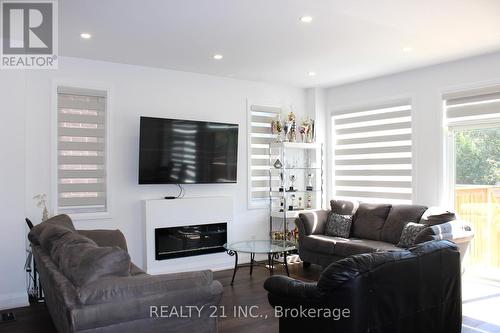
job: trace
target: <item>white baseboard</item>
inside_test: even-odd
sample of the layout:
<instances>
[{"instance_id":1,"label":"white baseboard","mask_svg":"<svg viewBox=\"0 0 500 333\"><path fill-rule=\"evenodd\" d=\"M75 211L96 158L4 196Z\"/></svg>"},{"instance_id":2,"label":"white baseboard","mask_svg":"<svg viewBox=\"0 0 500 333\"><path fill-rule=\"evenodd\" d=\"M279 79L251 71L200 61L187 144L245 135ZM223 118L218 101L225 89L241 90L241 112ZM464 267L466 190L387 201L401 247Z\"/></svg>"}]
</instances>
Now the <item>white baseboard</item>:
<instances>
[{"instance_id":1,"label":"white baseboard","mask_svg":"<svg viewBox=\"0 0 500 333\"><path fill-rule=\"evenodd\" d=\"M0 294L0 310L10 309L15 308L27 306L29 305L28 297L26 292L21 292L23 293L18 293Z\"/></svg>"}]
</instances>

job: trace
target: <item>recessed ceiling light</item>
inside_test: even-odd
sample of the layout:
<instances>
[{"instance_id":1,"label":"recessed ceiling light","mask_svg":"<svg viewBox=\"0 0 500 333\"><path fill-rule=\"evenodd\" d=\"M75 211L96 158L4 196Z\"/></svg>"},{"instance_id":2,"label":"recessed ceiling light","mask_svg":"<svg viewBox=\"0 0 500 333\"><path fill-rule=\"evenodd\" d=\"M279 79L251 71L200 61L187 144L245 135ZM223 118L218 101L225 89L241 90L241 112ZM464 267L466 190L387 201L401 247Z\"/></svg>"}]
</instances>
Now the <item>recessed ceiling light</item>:
<instances>
[{"instance_id":1,"label":"recessed ceiling light","mask_svg":"<svg viewBox=\"0 0 500 333\"><path fill-rule=\"evenodd\" d=\"M402 51L406 53L412 52L413 50L413 48L409 46L405 47L403 47Z\"/></svg>"},{"instance_id":2,"label":"recessed ceiling light","mask_svg":"<svg viewBox=\"0 0 500 333\"><path fill-rule=\"evenodd\" d=\"M89 39L93 36L91 34L87 33L81 33L80 36L81 38L85 39Z\"/></svg>"},{"instance_id":3,"label":"recessed ceiling light","mask_svg":"<svg viewBox=\"0 0 500 333\"><path fill-rule=\"evenodd\" d=\"M302 16L301 18L300 16L300 21L304 23L309 23L311 22L313 18L310 16Z\"/></svg>"},{"instance_id":4,"label":"recessed ceiling light","mask_svg":"<svg viewBox=\"0 0 500 333\"><path fill-rule=\"evenodd\" d=\"M312 71L310 71L309 73L308 71L308 76L316 76L316 72Z\"/></svg>"},{"instance_id":5,"label":"recessed ceiling light","mask_svg":"<svg viewBox=\"0 0 500 333\"><path fill-rule=\"evenodd\" d=\"M218 60L219 60L223 59L223 55L221 54L214 54L213 57L213 59Z\"/></svg>"}]
</instances>

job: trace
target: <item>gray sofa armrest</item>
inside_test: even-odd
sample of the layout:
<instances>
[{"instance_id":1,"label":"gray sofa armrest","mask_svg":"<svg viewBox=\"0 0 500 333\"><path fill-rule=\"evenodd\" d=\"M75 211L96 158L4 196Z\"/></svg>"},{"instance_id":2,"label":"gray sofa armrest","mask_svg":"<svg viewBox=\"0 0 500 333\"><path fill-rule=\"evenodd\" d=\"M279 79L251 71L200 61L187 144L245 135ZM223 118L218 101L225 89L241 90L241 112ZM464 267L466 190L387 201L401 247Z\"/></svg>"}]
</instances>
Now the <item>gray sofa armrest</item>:
<instances>
[{"instance_id":1,"label":"gray sofa armrest","mask_svg":"<svg viewBox=\"0 0 500 333\"><path fill-rule=\"evenodd\" d=\"M299 231L299 236L307 236L313 234L323 234L330 210L315 210L308 212L299 214L299 217L294 221Z\"/></svg>"},{"instance_id":2,"label":"gray sofa armrest","mask_svg":"<svg viewBox=\"0 0 500 333\"><path fill-rule=\"evenodd\" d=\"M452 220L454 221L446 222L441 224L430 226L421 231L417 236L415 240L415 244L423 243L424 242L434 240L441 240L445 239L454 241L456 243L464 242L468 242L472 239L474 234L471 227L463 221L459 220Z\"/></svg>"},{"instance_id":3,"label":"gray sofa armrest","mask_svg":"<svg viewBox=\"0 0 500 333\"><path fill-rule=\"evenodd\" d=\"M86 305L99 304L113 302L119 302L131 298L138 298L156 294L167 294L173 291L208 286L213 282L213 273L209 270L204 271L184 272L180 273L157 275L139 274L141 275L133 275L126 277L110 277L104 278L78 289L78 295L81 303Z\"/></svg>"},{"instance_id":4,"label":"gray sofa armrest","mask_svg":"<svg viewBox=\"0 0 500 333\"><path fill-rule=\"evenodd\" d=\"M316 283L308 283L285 276L271 276L264 282L264 287L269 293L269 299L272 306L281 305L294 305L292 304L307 306L307 305L320 304L325 301L325 294L318 290Z\"/></svg>"},{"instance_id":5,"label":"gray sofa armrest","mask_svg":"<svg viewBox=\"0 0 500 333\"><path fill-rule=\"evenodd\" d=\"M126 240L123 234L120 230L77 230L78 233L93 240L98 246L117 246L121 248L126 251L128 251L127 246Z\"/></svg>"},{"instance_id":6,"label":"gray sofa armrest","mask_svg":"<svg viewBox=\"0 0 500 333\"><path fill-rule=\"evenodd\" d=\"M73 331L91 330L95 328L108 326L126 322L146 320L158 323L152 325L158 328L163 327L165 332L176 331L176 327L182 326L181 322L191 321L201 318L209 319L214 312L214 307L218 305L222 296L223 286L216 280L208 284L194 285L188 288L179 288L173 285L166 291L149 292L115 300L111 294L107 294L108 299L106 303L79 306L70 309L68 314ZM189 318L162 316L161 308L168 311L174 308L179 312L187 313L191 306L192 312Z\"/></svg>"}]
</instances>

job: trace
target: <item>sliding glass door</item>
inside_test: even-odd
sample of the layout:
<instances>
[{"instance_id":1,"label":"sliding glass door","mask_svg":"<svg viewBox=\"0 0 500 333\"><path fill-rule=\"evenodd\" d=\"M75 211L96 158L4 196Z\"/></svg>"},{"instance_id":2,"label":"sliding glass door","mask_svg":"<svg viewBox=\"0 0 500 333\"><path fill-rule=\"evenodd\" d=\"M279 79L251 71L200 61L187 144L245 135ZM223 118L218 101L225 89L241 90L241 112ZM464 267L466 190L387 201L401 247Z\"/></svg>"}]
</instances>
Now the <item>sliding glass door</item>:
<instances>
[{"instance_id":1,"label":"sliding glass door","mask_svg":"<svg viewBox=\"0 0 500 333\"><path fill-rule=\"evenodd\" d=\"M451 139L450 145L452 150L450 165L454 170L448 170L453 173L452 192L455 208L460 217L471 224L474 230L475 236L465 263L468 271L485 277L500 280L500 126L483 125L481 126L463 126L450 129Z\"/></svg>"}]
</instances>

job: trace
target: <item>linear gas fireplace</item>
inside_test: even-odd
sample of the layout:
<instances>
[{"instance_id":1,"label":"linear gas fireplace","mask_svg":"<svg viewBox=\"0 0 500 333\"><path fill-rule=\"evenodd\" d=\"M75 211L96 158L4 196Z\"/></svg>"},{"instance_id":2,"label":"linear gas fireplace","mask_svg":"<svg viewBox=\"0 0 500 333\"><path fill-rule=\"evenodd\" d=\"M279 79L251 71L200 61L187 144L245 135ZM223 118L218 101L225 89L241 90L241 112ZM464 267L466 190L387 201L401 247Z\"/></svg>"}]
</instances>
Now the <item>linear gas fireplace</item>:
<instances>
[{"instance_id":1,"label":"linear gas fireplace","mask_svg":"<svg viewBox=\"0 0 500 333\"><path fill-rule=\"evenodd\" d=\"M155 256L156 260L161 260L205 254L220 252L226 251L223 246L227 241L227 223L215 223L213 224L208 224L160 228L155 228Z\"/></svg>"}]
</instances>

